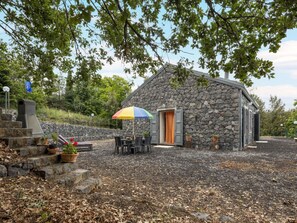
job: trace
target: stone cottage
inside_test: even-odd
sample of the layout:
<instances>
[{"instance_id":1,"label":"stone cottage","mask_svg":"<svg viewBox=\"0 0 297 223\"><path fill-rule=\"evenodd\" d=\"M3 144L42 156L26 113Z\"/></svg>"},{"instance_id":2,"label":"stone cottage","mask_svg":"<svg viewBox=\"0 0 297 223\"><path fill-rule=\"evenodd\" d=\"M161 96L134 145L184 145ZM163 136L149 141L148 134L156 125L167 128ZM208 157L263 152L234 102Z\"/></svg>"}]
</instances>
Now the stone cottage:
<instances>
[{"instance_id":1,"label":"stone cottage","mask_svg":"<svg viewBox=\"0 0 297 223\"><path fill-rule=\"evenodd\" d=\"M124 108L132 105L144 108L154 115L154 119L149 121L143 120L136 120L135 125L135 132L140 135L149 130L152 137L152 144L167 144L180 146L184 146L186 142L186 135L191 135L192 138L191 147L200 149L209 148L213 136L219 136L219 147L223 149L240 150L255 140L258 140L259 134L259 120L258 107L249 94L243 84L224 78L212 78L206 74L197 71L193 71L183 86L177 89L172 88L169 81L173 74L174 70L174 65L167 65L160 69L157 74L146 80L142 85L126 98L122 104ZM207 87L197 87L196 80L203 75L208 81ZM123 122L124 128L132 123L128 121Z\"/></svg>"}]
</instances>

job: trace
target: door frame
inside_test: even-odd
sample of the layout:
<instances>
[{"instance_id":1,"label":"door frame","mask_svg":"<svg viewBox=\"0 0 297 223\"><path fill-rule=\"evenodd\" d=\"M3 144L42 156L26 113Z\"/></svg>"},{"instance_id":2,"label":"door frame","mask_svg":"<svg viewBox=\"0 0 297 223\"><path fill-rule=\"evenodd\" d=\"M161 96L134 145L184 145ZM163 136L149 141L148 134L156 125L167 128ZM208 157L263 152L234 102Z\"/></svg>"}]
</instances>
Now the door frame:
<instances>
[{"instance_id":1,"label":"door frame","mask_svg":"<svg viewBox=\"0 0 297 223\"><path fill-rule=\"evenodd\" d=\"M166 121L165 116L164 118L166 112L173 112L174 114L174 119L175 121L175 117L176 109L174 108L165 108L163 109L159 109L156 111L160 114L158 115L159 117L158 123L159 127L159 143L162 144L169 145L173 145L171 144L169 144L165 142L165 127L166 129L165 125ZM174 144L176 143L172 143Z\"/></svg>"}]
</instances>

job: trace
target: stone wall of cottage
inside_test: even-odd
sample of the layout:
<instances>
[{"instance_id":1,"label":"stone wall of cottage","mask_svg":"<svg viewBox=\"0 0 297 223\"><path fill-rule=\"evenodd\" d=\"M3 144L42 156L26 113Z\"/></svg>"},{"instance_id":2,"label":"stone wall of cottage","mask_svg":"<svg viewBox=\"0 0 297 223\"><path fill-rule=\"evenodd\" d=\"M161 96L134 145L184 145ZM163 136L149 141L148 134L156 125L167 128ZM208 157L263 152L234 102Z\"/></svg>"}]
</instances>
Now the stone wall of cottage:
<instances>
[{"instance_id":1,"label":"stone wall of cottage","mask_svg":"<svg viewBox=\"0 0 297 223\"><path fill-rule=\"evenodd\" d=\"M76 141L90 141L94 140L111 139L118 135L122 135L123 131L120 129L115 129L101 128L84 126L67 124L62 124L47 122L42 122L40 123L45 135L47 135L50 137L52 132L57 132L57 133L62 135L63 136L67 139L74 137Z\"/></svg>"},{"instance_id":2,"label":"stone wall of cottage","mask_svg":"<svg viewBox=\"0 0 297 223\"><path fill-rule=\"evenodd\" d=\"M223 149L237 150L240 146L240 111L241 113L240 102L241 98L239 89L213 81L209 81L208 87L196 87L197 76L191 75L183 86L177 89L172 88L169 83L173 71L167 70L167 72L159 74L154 78L150 79L147 83L124 102L123 107L132 105L142 107L151 112L155 112L159 109L169 108L179 109L183 108L183 132L185 141L185 134L188 133L192 135L192 146L197 149L209 149L212 135L219 135L220 139L220 147ZM135 133L140 135L145 131L149 131L149 121L136 121L135 126ZM123 129L132 129L130 120L123 123Z\"/></svg>"}]
</instances>

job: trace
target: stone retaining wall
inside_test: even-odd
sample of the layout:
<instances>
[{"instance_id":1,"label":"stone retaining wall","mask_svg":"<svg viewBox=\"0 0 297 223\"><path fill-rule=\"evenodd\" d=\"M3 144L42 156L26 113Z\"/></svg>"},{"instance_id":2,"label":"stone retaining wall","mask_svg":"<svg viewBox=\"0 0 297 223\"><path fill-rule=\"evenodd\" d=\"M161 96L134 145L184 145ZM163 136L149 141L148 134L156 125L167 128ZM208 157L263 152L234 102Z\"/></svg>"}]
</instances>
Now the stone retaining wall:
<instances>
[{"instance_id":1,"label":"stone retaining wall","mask_svg":"<svg viewBox=\"0 0 297 223\"><path fill-rule=\"evenodd\" d=\"M61 124L46 122L40 122L41 126L45 134L50 136L52 132L56 132L61 135L68 139L72 137L74 137L76 141L90 141L94 140L111 139L115 136L117 135L121 135L123 134L123 130L119 129L112 129L104 128L92 127L76 125L66 124Z\"/></svg>"}]
</instances>

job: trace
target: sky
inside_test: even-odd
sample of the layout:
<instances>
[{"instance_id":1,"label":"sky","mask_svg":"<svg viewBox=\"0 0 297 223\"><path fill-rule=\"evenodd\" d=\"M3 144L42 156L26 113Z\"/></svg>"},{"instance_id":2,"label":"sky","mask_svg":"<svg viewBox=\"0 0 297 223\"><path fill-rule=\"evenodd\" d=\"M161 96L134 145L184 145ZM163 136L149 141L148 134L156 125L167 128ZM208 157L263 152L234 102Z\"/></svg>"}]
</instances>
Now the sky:
<instances>
[{"instance_id":1,"label":"sky","mask_svg":"<svg viewBox=\"0 0 297 223\"><path fill-rule=\"evenodd\" d=\"M294 108L293 102L295 98L297 101L297 30L291 30L287 32L287 37L282 41L281 46L277 53L271 53L266 49L261 50L258 55L261 58L269 60L273 62L274 68L275 78L271 79L265 78L257 79L253 79L254 83L252 87L247 88L250 93L255 94L261 98L265 102L265 106L268 110L269 106L269 100L270 96L276 96L282 100L285 105L285 109L288 110ZM144 79L142 78L133 79L130 74L125 74L123 70L124 65L120 61L116 61L113 65L108 65L103 68L100 73L104 76L111 76L115 74L120 76L124 78L129 81L134 81L133 91L143 83ZM175 64L181 56L185 55L180 54L178 55L166 55L170 63ZM198 71L207 72L207 70L203 70L196 66L193 68ZM224 77L223 71L221 77ZM229 79L233 79L231 75Z\"/></svg>"}]
</instances>

